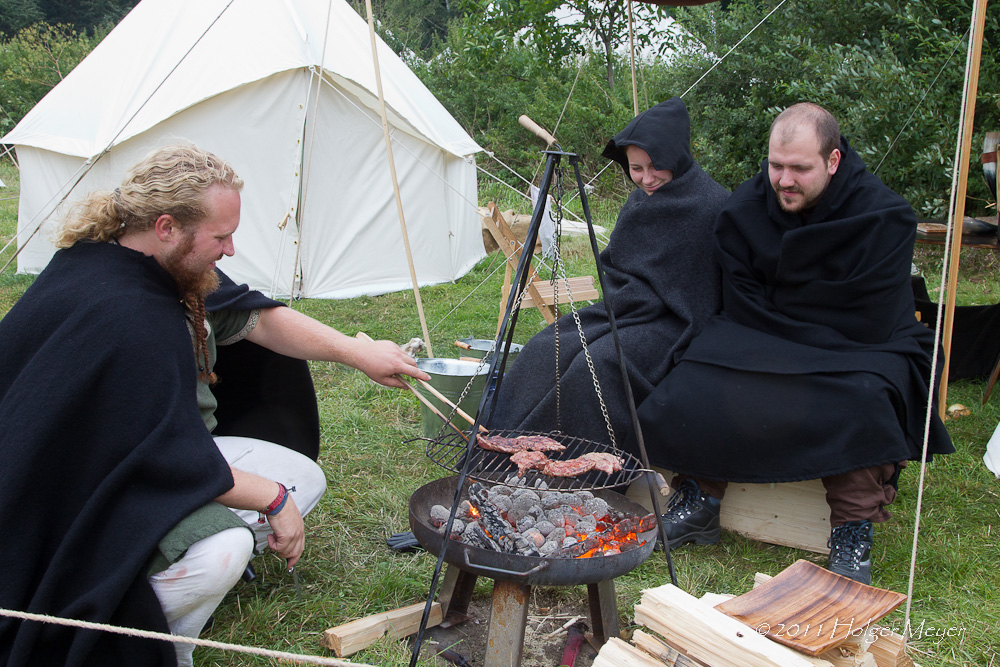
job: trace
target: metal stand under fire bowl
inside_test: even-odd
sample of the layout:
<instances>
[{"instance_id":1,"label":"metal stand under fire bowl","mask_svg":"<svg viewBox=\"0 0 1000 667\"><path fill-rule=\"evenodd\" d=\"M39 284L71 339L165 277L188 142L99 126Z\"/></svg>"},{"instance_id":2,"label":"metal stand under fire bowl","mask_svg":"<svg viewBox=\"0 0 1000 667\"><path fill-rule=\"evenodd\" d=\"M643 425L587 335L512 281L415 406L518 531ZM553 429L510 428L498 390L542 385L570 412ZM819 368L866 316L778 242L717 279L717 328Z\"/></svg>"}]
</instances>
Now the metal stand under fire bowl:
<instances>
[{"instance_id":1,"label":"metal stand under fire bowl","mask_svg":"<svg viewBox=\"0 0 1000 667\"><path fill-rule=\"evenodd\" d=\"M501 579L494 579L487 643L483 663L484 667L509 667L521 664L532 585ZM620 637L620 630L615 591L614 580L609 580L587 585L592 629L596 640L601 645L612 637ZM454 616L463 617L467 614L478 575L452 565L448 565L439 597L444 617Z\"/></svg>"},{"instance_id":2,"label":"metal stand under fire bowl","mask_svg":"<svg viewBox=\"0 0 1000 667\"><path fill-rule=\"evenodd\" d=\"M446 617L461 618L467 614L477 578L482 575L494 580L486 653L484 659L484 667L512 667L521 663L531 589L535 586L558 586L587 585L592 628L598 644L620 635L614 579L638 567L652 552L657 534L653 529L640 534L635 548L618 554L588 558L549 558L497 552L481 548L452 539L445 540L442 533L430 524L430 507L450 501L458 477L447 477L424 485L411 496L409 503L409 524L418 542L431 553L441 556L448 565L438 598ZM609 490L593 492L618 514L637 515L645 513L645 508L623 495Z\"/></svg>"}]
</instances>

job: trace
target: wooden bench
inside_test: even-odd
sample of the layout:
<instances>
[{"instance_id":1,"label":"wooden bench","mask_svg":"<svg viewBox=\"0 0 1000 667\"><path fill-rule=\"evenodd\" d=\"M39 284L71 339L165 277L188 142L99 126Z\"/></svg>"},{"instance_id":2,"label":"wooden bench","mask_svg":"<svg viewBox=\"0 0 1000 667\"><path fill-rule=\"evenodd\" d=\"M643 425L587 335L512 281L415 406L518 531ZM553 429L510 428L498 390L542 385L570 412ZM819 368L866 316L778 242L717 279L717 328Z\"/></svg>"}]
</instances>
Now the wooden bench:
<instances>
[{"instance_id":1,"label":"wooden bench","mask_svg":"<svg viewBox=\"0 0 1000 667\"><path fill-rule=\"evenodd\" d=\"M558 304L556 302L555 289L551 282L531 274L526 286L527 293L520 303L520 307L534 307L538 309L547 323L552 324L559 315L558 305L578 301L592 301L600 297L592 276L584 276L558 280ZM499 333L511 289L512 278L520 261L523 243L519 241L494 203L490 202L487 207L488 215L483 217L483 226L491 234L505 256L506 262L504 283L502 289L497 329Z\"/></svg>"},{"instance_id":2,"label":"wooden bench","mask_svg":"<svg viewBox=\"0 0 1000 667\"><path fill-rule=\"evenodd\" d=\"M797 482L758 484L729 483L723 503L720 518L722 528L742 534L754 540L802 549L823 554L830 552L827 544L830 534L829 508L825 496L825 489L820 479ZM629 498L652 510L646 478L642 477L631 485L627 493ZM675 476L672 472L654 467L668 482ZM660 498L660 512L664 510L668 498Z\"/></svg>"}]
</instances>

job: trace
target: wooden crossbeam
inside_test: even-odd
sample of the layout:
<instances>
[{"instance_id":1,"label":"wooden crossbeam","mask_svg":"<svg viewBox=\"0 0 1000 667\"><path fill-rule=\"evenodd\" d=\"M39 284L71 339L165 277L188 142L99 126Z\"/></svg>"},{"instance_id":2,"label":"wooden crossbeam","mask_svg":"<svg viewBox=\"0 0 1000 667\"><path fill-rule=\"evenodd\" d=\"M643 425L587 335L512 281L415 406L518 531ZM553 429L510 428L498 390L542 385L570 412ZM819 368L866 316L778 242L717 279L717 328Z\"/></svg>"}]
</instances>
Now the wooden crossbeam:
<instances>
[{"instance_id":1,"label":"wooden crossbeam","mask_svg":"<svg viewBox=\"0 0 1000 667\"><path fill-rule=\"evenodd\" d=\"M490 213L490 217L484 220L484 224L496 241L505 255L507 263L504 282L505 294L500 306L500 316L498 320L498 332L501 325L506 305L506 297L509 293L513 272L520 263L523 244L518 240L498 209L494 202L489 202L487 207ZM555 322L555 317L553 309L545 304L538 290L534 280L529 280L527 284L528 295L538 304L538 308L548 323ZM528 264L529 271L531 258L529 255Z\"/></svg>"},{"instance_id":2,"label":"wooden crossbeam","mask_svg":"<svg viewBox=\"0 0 1000 667\"><path fill-rule=\"evenodd\" d=\"M558 302L562 304L569 303L571 294L573 301L595 300L599 298L599 293L594 284L593 276L580 276L566 279L559 279L558 284ZM533 283L543 303L548 306L556 306L555 288L551 282L538 280ZM521 302L521 307L529 307L537 305L530 291ZM510 288L505 285L503 289L503 299L506 303Z\"/></svg>"}]
</instances>

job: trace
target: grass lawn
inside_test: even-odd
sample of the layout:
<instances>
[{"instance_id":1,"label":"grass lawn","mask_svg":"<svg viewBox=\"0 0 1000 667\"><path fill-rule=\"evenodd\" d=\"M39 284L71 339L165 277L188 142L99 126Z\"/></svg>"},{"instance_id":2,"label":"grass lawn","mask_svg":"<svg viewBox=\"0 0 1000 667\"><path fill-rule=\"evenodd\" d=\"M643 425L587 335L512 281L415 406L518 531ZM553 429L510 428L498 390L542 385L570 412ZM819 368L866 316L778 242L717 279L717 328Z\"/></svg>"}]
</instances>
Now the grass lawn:
<instances>
[{"instance_id":1,"label":"grass lawn","mask_svg":"<svg viewBox=\"0 0 1000 667\"><path fill-rule=\"evenodd\" d=\"M419 407L413 395L376 386L360 373L335 364L314 362L312 368L322 419L321 465L328 475L329 491L307 521L307 548L298 570L303 596L300 603L282 561L269 554L254 560L259 579L253 584L240 583L223 601L208 639L280 650L328 656L319 643L323 630L353 619L426 600L435 559L427 553L398 554L385 547L386 536L407 529L407 499L416 488L447 473L425 458L422 442L407 442L420 434ZM961 381L949 386L948 403L965 403L973 415L947 423L958 452L935 460L926 470L913 590L911 647L914 659L925 667L940 665L1000 665L1000 549L992 528L1000 529L1000 484L981 462L986 443L1000 419L1000 395L981 407L984 383ZM496 252L459 281L420 291L436 356L460 356L452 341L469 335L489 339L495 332L503 270ZM825 565L824 556L751 541L726 532L721 541L712 547L684 547L673 554L681 588L697 596L709 591L739 593L750 589L755 571L774 574L802 557ZM358 330L402 343L421 334L412 292L339 301L303 300L292 306L351 335ZM908 588L920 468L914 463L902 474L894 521L875 528L874 584L905 593ZM962 261L961 304L998 302L997 258L989 251L967 250ZM628 628L642 589L669 582L665 560L658 551L636 570L616 580L622 626ZM9 187L0 190L0 240L6 243L15 231L18 178L9 161L1 162L0 177ZM381 665L407 665L410 651L406 642L382 640L351 660ZM196 665L269 665L268 659L210 649L196 650ZM5 313L32 281L9 268L0 275L0 313ZM594 271L588 243L575 238L564 245L570 276ZM940 265L940 250L918 248L916 260L933 288ZM523 343L542 327L541 317L533 310L522 315L515 340ZM586 603L585 587L551 590L551 595L573 604ZM592 202L598 224L610 224L619 202ZM895 630L903 628L902 608L882 622ZM487 600L490 586L481 578L475 597ZM483 191L482 203L502 193ZM500 207L526 208L510 199ZM4 263L13 253L9 248L0 257Z\"/></svg>"}]
</instances>

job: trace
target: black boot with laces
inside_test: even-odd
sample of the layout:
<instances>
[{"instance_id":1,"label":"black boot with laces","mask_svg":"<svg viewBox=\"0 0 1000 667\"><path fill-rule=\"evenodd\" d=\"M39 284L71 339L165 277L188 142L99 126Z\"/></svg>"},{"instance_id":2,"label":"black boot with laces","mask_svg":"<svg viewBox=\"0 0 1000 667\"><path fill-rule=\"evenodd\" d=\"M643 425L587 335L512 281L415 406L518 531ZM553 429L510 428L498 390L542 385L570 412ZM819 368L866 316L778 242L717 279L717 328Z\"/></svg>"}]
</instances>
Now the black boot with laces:
<instances>
[{"instance_id":1,"label":"black boot with laces","mask_svg":"<svg viewBox=\"0 0 1000 667\"><path fill-rule=\"evenodd\" d=\"M720 539L720 515L721 501L704 493L692 479L686 479L679 486L669 500L665 513L661 514L669 548L673 549L688 542L705 545L714 544Z\"/></svg>"},{"instance_id":2,"label":"black boot with laces","mask_svg":"<svg viewBox=\"0 0 1000 667\"><path fill-rule=\"evenodd\" d=\"M873 543L873 527L872 522L867 520L851 522L834 528L828 543L830 550L828 569L833 572L844 576L864 584L871 585L871 559L870 554Z\"/></svg>"}]
</instances>

